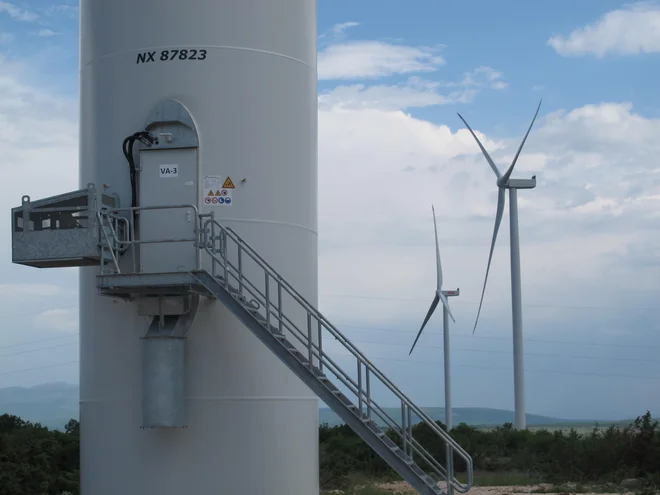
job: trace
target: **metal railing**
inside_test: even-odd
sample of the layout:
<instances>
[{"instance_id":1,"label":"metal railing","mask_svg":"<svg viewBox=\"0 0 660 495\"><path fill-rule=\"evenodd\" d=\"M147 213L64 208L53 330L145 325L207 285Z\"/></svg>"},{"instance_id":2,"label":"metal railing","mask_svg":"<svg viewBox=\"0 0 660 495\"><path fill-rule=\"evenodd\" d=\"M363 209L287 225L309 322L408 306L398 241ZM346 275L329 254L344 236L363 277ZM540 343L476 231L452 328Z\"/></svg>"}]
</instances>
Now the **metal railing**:
<instances>
[{"instance_id":1,"label":"metal railing","mask_svg":"<svg viewBox=\"0 0 660 495\"><path fill-rule=\"evenodd\" d=\"M120 255L130 251L132 273L140 273L138 248L140 245L151 244L178 243L187 242L193 244L196 254L196 269L202 269L201 254L199 247L201 221L206 215L201 215L197 207L191 204L144 207L127 207L98 210L96 214L99 225L99 244L101 251L100 264L101 274L108 273L108 268L104 254L108 253L112 261L112 267L117 275L122 273L119 263ZM136 225L140 212L162 210L179 210L186 209L191 210L191 218L195 219L188 238L151 239L143 240L139 239L139 229ZM125 225L123 231L118 228L121 224Z\"/></svg>"},{"instance_id":2,"label":"metal railing","mask_svg":"<svg viewBox=\"0 0 660 495\"><path fill-rule=\"evenodd\" d=\"M360 351L237 233L233 229L224 227L208 215L201 215L200 247L211 257L211 272L214 277L221 277L226 289L235 291L264 318L268 327L275 326L282 332L286 331L301 344L307 354L311 372L316 366L322 372L329 371L355 396L358 408L357 414L369 418L378 417L399 439L404 451L409 457L418 456L438 476L460 493L466 493L473 486L473 464L471 456L444 430L406 396ZM454 453L466 462L468 483L461 483L416 440L412 434L413 414L442 440L453 458ZM343 346L355 360L356 378L339 366L323 349L323 335L325 331ZM398 399L401 409L401 422L394 419L372 396L373 379L382 385ZM258 267L262 274L258 276L260 288L255 282L252 275L246 277L245 266L249 260L253 268ZM296 324L287 314L301 309L305 322ZM284 293L296 304L298 308L283 308Z\"/></svg>"}]
</instances>

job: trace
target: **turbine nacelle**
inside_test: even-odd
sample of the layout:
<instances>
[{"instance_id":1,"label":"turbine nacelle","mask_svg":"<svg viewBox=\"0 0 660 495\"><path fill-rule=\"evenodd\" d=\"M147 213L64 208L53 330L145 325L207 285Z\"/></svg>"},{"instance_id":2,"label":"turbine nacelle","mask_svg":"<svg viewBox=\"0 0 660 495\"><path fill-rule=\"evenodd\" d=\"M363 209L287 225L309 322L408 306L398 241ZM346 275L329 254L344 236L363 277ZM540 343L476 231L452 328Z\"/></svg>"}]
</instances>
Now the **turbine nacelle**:
<instances>
[{"instance_id":1,"label":"turbine nacelle","mask_svg":"<svg viewBox=\"0 0 660 495\"><path fill-rule=\"evenodd\" d=\"M500 185L498 182L498 186L507 189L532 189L536 187L536 176L534 176L530 179L509 179L506 184Z\"/></svg>"}]
</instances>

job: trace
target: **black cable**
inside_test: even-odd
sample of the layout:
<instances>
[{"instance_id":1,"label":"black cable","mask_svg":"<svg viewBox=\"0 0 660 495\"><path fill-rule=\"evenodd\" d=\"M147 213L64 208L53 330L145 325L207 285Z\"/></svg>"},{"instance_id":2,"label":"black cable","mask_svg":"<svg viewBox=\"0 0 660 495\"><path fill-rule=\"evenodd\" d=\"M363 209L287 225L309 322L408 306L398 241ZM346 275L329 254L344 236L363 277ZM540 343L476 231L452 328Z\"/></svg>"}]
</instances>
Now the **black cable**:
<instances>
[{"instance_id":1,"label":"black cable","mask_svg":"<svg viewBox=\"0 0 660 495\"><path fill-rule=\"evenodd\" d=\"M139 140L148 146L158 142L158 139L154 137L147 131L140 131L124 139L122 147L124 155L129 164L129 169L131 184L131 197L132 195L131 207L137 207L137 188L136 177L137 173L133 153L133 148L136 140Z\"/></svg>"},{"instance_id":2,"label":"black cable","mask_svg":"<svg viewBox=\"0 0 660 495\"><path fill-rule=\"evenodd\" d=\"M135 133L134 135L128 137L124 140L123 147L123 151L129 165L129 169L131 184L131 194L132 196L131 207L137 207L137 194L136 173L136 169L134 160L133 155L133 147L136 137Z\"/></svg>"}]
</instances>

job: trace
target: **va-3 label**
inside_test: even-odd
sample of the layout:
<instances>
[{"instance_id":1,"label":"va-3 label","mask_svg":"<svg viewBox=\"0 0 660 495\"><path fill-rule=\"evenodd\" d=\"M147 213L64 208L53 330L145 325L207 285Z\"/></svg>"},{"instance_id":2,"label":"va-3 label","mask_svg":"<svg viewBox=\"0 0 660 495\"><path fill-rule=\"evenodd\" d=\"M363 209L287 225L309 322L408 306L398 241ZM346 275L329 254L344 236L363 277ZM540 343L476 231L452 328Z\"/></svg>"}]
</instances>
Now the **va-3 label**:
<instances>
[{"instance_id":1,"label":"va-3 label","mask_svg":"<svg viewBox=\"0 0 660 495\"><path fill-rule=\"evenodd\" d=\"M178 172L179 170L178 165L160 165L159 168L159 173L161 178L167 178L178 177Z\"/></svg>"},{"instance_id":2,"label":"va-3 label","mask_svg":"<svg viewBox=\"0 0 660 495\"><path fill-rule=\"evenodd\" d=\"M207 59L207 49L170 49L172 50L149 51L138 53L136 61L137 64L161 62L183 61L187 60L194 61L203 61Z\"/></svg>"}]
</instances>

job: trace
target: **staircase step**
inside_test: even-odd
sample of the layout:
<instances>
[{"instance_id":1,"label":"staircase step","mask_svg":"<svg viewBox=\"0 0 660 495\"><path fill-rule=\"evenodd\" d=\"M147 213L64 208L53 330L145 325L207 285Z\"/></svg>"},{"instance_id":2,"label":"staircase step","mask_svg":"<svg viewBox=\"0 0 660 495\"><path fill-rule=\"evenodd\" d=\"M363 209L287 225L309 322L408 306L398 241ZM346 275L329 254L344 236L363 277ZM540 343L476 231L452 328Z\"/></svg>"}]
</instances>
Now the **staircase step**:
<instances>
[{"instance_id":1,"label":"staircase step","mask_svg":"<svg viewBox=\"0 0 660 495\"><path fill-rule=\"evenodd\" d=\"M423 477L427 476L425 472L415 463L412 467L413 470L418 476Z\"/></svg>"}]
</instances>

